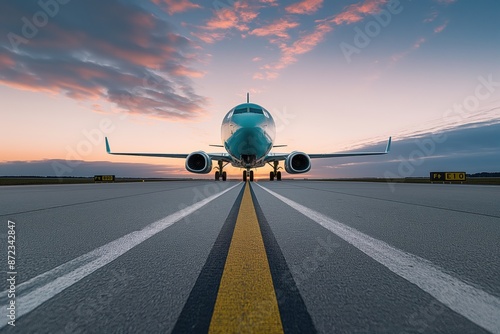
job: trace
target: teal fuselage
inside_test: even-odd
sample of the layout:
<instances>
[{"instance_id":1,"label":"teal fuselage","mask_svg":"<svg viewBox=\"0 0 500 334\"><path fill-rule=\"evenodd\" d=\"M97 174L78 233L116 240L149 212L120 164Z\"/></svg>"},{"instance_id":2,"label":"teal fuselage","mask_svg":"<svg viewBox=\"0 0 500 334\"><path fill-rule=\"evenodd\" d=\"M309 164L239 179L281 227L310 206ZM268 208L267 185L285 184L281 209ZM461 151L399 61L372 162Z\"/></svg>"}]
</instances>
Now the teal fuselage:
<instances>
[{"instance_id":1,"label":"teal fuselage","mask_svg":"<svg viewBox=\"0 0 500 334\"><path fill-rule=\"evenodd\" d=\"M260 106L252 103L246 103L237 106L229 111L222 122L221 131L222 141L225 148L232 157L233 161L232 165L236 167L247 168L263 167L265 163L264 159L271 149L272 149L275 135L275 124L273 119L269 112Z\"/></svg>"}]
</instances>

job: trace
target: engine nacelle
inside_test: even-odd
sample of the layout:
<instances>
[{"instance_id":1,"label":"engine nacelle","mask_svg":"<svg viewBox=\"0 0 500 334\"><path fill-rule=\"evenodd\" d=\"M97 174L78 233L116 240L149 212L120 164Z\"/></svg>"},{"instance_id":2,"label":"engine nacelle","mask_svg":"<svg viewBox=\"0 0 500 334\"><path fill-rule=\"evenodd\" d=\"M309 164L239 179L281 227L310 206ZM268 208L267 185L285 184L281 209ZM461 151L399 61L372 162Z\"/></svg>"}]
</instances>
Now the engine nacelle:
<instances>
[{"instance_id":1,"label":"engine nacelle","mask_svg":"<svg viewBox=\"0 0 500 334\"><path fill-rule=\"evenodd\" d=\"M212 169L212 161L208 155L208 154L202 151L197 151L197 152L190 153L186 159L185 166L186 170L193 173L204 174L210 173Z\"/></svg>"},{"instance_id":2,"label":"engine nacelle","mask_svg":"<svg viewBox=\"0 0 500 334\"><path fill-rule=\"evenodd\" d=\"M308 155L302 152L293 152L285 159L285 170L290 174L295 174L304 173L308 172L311 168L311 161Z\"/></svg>"}]
</instances>

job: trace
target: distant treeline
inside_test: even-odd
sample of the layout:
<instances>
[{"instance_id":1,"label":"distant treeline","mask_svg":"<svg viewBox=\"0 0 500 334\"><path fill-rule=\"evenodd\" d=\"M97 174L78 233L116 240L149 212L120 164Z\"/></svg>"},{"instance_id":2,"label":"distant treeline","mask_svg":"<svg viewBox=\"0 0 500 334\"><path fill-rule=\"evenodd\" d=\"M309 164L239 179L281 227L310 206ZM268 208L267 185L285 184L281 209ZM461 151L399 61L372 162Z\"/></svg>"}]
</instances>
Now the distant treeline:
<instances>
[{"instance_id":1,"label":"distant treeline","mask_svg":"<svg viewBox=\"0 0 500 334\"><path fill-rule=\"evenodd\" d=\"M468 174L467 173L467 177L500 177L500 172L480 172L482 173Z\"/></svg>"}]
</instances>

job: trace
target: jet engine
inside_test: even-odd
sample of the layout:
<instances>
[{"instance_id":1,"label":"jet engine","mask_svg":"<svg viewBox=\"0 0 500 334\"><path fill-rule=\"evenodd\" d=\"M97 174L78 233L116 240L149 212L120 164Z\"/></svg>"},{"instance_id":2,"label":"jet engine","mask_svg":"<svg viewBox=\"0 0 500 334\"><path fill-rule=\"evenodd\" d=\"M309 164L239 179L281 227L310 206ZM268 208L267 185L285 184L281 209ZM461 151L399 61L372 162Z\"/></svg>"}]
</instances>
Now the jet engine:
<instances>
[{"instance_id":1,"label":"jet engine","mask_svg":"<svg viewBox=\"0 0 500 334\"><path fill-rule=\"evenodd\" d=\"M293 152L285 159L285 170L290 174L295 174L304 173L308 172L311 168L311 161L308 155L302 152Z\"/></svg>"},{"instance_id":2,"label":"jet engine","mask_svg":"<svg viewBox=\"0 0 500 334\"><path fill-rule=\"evenodd\" d=\"M190 153L186 159L185 167L189 172L202 174L206 174L211 172L212 168L212 161L208 154L202 151L198 151L196 152Z\"/></svg>"}]
</instances>

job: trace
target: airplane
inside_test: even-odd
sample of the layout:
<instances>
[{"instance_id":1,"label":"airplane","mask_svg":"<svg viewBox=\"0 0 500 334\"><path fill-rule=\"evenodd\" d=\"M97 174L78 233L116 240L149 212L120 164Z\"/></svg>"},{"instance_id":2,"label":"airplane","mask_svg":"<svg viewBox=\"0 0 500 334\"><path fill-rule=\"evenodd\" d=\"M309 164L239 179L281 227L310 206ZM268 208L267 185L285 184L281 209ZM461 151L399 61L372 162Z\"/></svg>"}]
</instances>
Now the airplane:
<instances>
[{"instance_id":1,"label":"airplane","mask_svg":"<svg viewBox=\"0 0 500 334\"><path fill-rule=\"evenodd\" d=\"M391 137L389 137L385 151L381 152L353 152L321 154L307 154L303 152L295 151L288 153L269 153L273 148L287 146L285 145L274 145L275 131L275 123L269 111L259 105L249 102L249 95L247 92L247 101L231 109L223 119L221 127L221 137L223 145L209 145L216 147L222 147L227 151L223 153L207 153L203 151L196 151L189 154L161 153L116 153L111 151L107 136L105 140L107 153L114 155L145 156L149 157L180 158L185 159L185 168L190 172L200 174L209 174L212 170L212 162L216 160L215 173L215 180L221 180L226 181L228 175L224 169L228 164L238 168L243 168L243 181L254 181L254 169L263 167L267 164L273 168L269 176L270 181L276 180L281 182L282 176L280 162L284 160L284 170L290 174L296 174L309 172L311 168L311 159L356 156L382 155L389 153L391 144Z\"/></svg>"}]
</instances>

